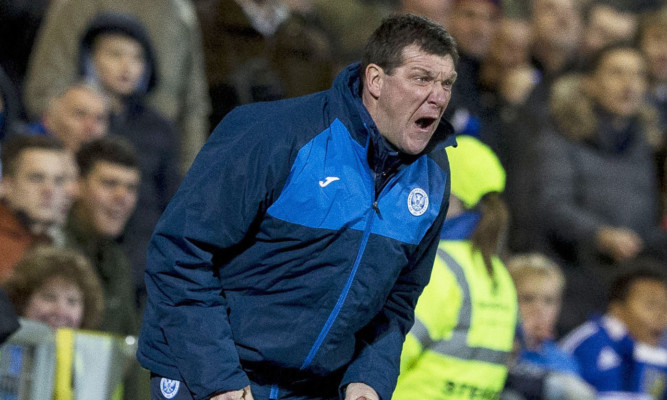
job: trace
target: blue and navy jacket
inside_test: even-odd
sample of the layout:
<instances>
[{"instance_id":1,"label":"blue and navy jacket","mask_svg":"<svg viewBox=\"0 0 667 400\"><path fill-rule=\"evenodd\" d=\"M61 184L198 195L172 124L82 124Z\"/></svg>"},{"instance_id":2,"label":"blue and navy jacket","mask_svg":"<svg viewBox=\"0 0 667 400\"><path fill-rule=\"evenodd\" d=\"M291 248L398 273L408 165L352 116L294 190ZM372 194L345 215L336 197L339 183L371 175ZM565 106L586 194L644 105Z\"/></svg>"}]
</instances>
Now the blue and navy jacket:
<instances>
[{"instance_id":1,"label":"blue and navy jacket","mask_svg":"<svg viewBox=\"0 0 667 400\"><path fill-rule=\"evenodd\" d=\"M644 394L655 400L662 400L667 399L667 349L660 347L655 347L636 341L629 333L625 325L619 320L609 315L590 320L563 338L562 346L564 350L573 355L580 365L582 377L589 383L596 388L601 398L631 399L631 394Z\"/></svg>"},{"instance_id":2,"label":"blue and navy jacket","mask_svg":"<svg viewBox=\"0 0 667 400\"><path fill-rule=\"evenodd\" d=\"M149 247L146 274L148 296L137 356L144 367L161 376L183 381L196 399L249 385L247 365L263 365L267 371L300 371L304 376L325 377L338 371L341 375L340 387L352 382L363 382L374 388L383 400L389 400L399 372L399 358L405 335L413 323L413 308L430 275L449 198L449 169L444 146L455 143L449 123L442 121L426 150L417 157L394 152L378 132L359 95L359 64L353 64L339 74L330 90L299 98L242 106L229 113L212 133L156 227Z\"/></svg>"}]
</instances>

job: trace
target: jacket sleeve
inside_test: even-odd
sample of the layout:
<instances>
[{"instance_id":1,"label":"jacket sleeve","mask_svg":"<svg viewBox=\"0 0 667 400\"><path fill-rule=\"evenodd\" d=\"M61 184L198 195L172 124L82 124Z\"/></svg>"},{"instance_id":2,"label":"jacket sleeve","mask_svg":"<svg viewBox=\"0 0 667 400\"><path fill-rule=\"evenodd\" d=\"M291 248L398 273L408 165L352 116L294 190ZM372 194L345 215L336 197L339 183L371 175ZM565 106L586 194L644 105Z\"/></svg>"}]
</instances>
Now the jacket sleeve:
<instances>
[{"instance_id":1,"label":"jacket sleeve","mask_svg":"<svg viewBox=\"0 0 667 400\"><path fill-rule=\"evenodd\" d=\"M281 188L289 171L290 152L283 143L269 143L266 139L271 134L254 131L250 117L243 113L232 112L216 129L196 159L178 191L157 225L147 254L146 283L150 306L155 310L154 317L159 323L173 361L195 399L207 399L214 394L245 387L249 382L240 365L229 323L223 285L216 269L229 257L242 250L244 239L251 237L257 224L277 193L276 187Z\"/></svg>"},{"instance_id":2,"label":"jacket sleeve","mask_svg":"<svg viewBox=\"0 0 667 400\"><path fill-rule=\"evenodd\" d=\"M449 191L449 182L448 182L440 215L427 233L419 246L411 263L404 268L393 288L382 310L358 335L358 339L361 344L357 357L349 366L340 385L343 394L345 386L354 382L361 382L373 387L382 400L390 400L399 374L401 351L406 335L414 323L414 310L420 294L429 281L439 240L440 233L448 207Z\"/></svg>"}]
</instances>

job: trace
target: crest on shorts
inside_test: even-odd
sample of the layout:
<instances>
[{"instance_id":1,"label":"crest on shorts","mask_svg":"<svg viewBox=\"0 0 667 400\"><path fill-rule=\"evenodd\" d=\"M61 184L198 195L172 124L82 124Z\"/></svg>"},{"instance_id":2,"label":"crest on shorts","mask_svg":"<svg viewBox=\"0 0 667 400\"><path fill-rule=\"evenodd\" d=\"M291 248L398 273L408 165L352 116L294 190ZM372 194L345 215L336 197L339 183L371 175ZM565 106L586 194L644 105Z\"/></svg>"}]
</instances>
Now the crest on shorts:
<instances>
[{"instance_id":1,"label":"crest on shorts","mask_svg":"<svg viewBox=\"0 0 667 400\"><path fill-rule=\"evenodd\" d=\"M166 379L168 378L162 378L160 382L160 389L162 394L166 399L170 399L174 398L177 394L180 386L180 382L176 380Z\"/></svg>"},{"instance_id":2,"label":"crest on shorts","mask_svg":"<svg viewBox=\"0 0 667 400\"><path fill-rule=\"evenodd\" d=\"M420 216L425 213L428 208L429 204L429 200L427 194L423 189L419 188L415 188L410 192L408 197L407 204L409 210L412 215L416 216Z\"/></svg>"}]
</instances>

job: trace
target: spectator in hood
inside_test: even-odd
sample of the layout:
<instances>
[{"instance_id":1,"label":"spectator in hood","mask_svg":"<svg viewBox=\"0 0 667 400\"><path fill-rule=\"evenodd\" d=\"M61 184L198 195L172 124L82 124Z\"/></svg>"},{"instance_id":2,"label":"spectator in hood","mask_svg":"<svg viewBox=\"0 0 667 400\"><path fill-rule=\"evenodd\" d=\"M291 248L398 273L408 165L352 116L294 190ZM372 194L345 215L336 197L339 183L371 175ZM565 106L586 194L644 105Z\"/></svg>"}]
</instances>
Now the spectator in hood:
<instances>
[{"instance_id":1,"label":"spectator in hood","mask_svg":"<svg viewBox=\"0 0 667 400\"><path fill-rule=\"evenodd\" d=\"M143 277L145 257L149 239L156 223L176 189L179 179L177 159L177 139L173 126L154 109L146 104L146 96L155 86L157 79L154 51L146 30L140 21L130 14L104 13L97 16L88 27L82 39L80 51L80 72L82 78L98 86L109 98L111 114L109 124L110 133L122 136L129 140L138 151L139 167L143 178L139 188L137 212L130 218L122 239L123 247L131 262L137 294L140 300L144 290Z\"/></svg>"},{"instance_id":2,"label":"spectator in hood","mask_svg":"<svg viewBox=\"0 0 667 400\"><path fill-rule=\"evenodd\" d=\"M200 30L196 13L190 1L174 0L66 0L51 2L31 54L23 93L28 113L32 116L41 115L46 107L50 98L76 79L80 41L90 24L100 13L121 12L134 15L144 24L155 50L155 59L160 78L148 97L150 104L164 116L177 126L179 136L180 164L184 172L206 139L208 128L207 116L210 110L210 106L205 75Z\"/></svg>"}]
</instances>

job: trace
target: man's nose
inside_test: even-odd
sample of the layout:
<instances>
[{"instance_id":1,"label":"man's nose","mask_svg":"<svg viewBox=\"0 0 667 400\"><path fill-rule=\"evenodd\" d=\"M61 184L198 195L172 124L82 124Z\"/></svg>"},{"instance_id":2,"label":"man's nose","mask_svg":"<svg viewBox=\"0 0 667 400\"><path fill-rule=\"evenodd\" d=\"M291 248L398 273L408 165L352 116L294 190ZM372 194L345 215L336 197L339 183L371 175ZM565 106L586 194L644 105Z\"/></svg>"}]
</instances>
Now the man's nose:
<instances>
[{"instance_id":1,"label":"man's nose","mask_svg":"<svg viewBox=\"0 0 667 400\"><path fill-rule=\"evenodd\" d=\"M59 300L56 304L55 311L54 309L54 314L61 320L66 319L68 316L69 311L69 307L66 300Z\"/></svg>"},{"instance_id":2,"label":"man's nose","mask_svg":"<svg viewBox=\"0 0 667 400\"><path fill-rule=\"evenodd\" d=\"M131 197L131 192L133 191L129 188L123 185L118 185L114 190L114 198L116 201L125 203L128 202Z\"/></svg>"},{"instance_id":3,"label":"man's nose","mask_svg":"<svg viewBox=\"0 0 667 400\"><path fill-rule=\"evenodd\" d=\"M429 97L429 102L439 107L443 107L447 104L449 97L449 93L440 83L436 82L434 85Z\"/></svg>"},{"instance_id":4,"label":"man's nose","mask_svg":"<svg viewBox=\"0 0 667 400\"><path fill-rule=\"evenodd\" d=\"M46 197L51 198L53 195L56 189L57 184L54 182L45 182L42 187L42 194Z\"/></svg>"}]
</instances>

